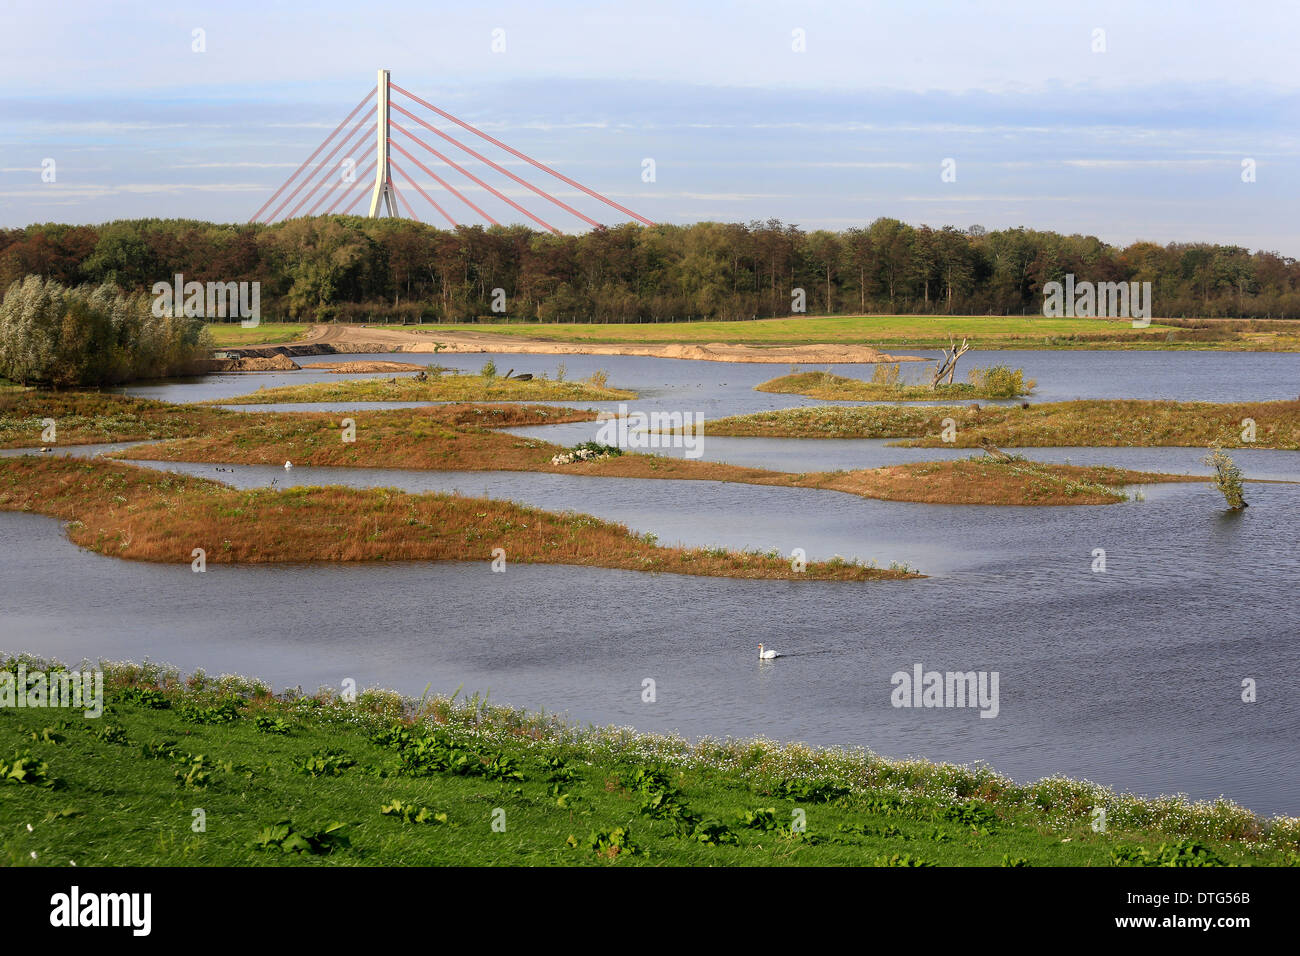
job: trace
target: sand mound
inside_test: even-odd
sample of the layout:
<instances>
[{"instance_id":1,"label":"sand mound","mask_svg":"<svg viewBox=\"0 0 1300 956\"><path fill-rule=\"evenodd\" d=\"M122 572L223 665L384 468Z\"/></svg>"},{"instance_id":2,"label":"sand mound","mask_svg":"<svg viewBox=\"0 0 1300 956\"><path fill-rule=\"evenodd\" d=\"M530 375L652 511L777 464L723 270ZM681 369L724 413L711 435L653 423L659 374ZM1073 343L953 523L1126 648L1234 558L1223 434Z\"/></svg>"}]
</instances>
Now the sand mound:
<instances>
[{"instance_id":1,"label":"sand mound","mask_svg":"<svg viewBox=\"0 0 1300 956\"><path fill-rule=\"evenodd\" d=\"M357 361L353 362L313 363L301 367L305 369L317 369L341 374L354 373L392 372L407 371L426 371L428 366L410 363L382 361Z\"/></svg>"}]
</instances>

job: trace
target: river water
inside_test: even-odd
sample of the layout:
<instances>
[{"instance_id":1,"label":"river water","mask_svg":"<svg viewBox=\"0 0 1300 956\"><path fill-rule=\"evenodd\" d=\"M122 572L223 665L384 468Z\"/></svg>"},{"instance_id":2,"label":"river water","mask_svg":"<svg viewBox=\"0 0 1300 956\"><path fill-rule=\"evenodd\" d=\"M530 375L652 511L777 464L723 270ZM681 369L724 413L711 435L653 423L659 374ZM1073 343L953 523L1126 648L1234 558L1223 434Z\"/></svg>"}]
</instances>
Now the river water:
<instances>
[{"instance_id":1,"label":"river water","mask_svg":"<svg viewBox=\"0 0 1300 956\"><path fill-rule=\"evenodd\" d=\"M0 514L1 648L56 656L149 659L267 678L279 686L339 686L345 678L404 691L488 691L494 701L646 730L865 746L885 755L987 763L1021 781L1058 773L1144 794L1225 795L1263 813L1300 814L1300 545L1300 485L1251 483L1246 512L1230 515L1208 484L1136 488L1133 502L1103 507L1001 508L878 502L833 492L725 484L511 473L433 473L396 470L244 467L218 473L211 464L166 466L238 485L343 484L462 492L599 515L671 543L768 549L912 564L932 576L922 581L866 583L740 581L510 563L500 575L481 563L209 568L202 576L189 570L190 542L178 542L174 567L104 559L71 546L51 518ZM997 353L1039 380L1039 398L1128 397L1235 400L1289 397L1300 391L1300 356L1221 353ZM727 414L815 402L751 391L785 367L565 355L571 379L607 368L611 382L643 394L633 407ZM947 457L969 451L890 449L884 442L707 438L705 457L798 472ZM923 670L998 672L998 716L984 719L976 708L904 708L891 705L892 674ZM1198 449L1033 449L1030 457L1200 473ZM172 401L243 394L256 385L303 380L273 372L130 389ZM1233 452L1248 476L1300 480L1300 455L1288 452ZM556 356L495 355L498 369L555 373ZM586 424L521 430L564 443L590 436ZM485 356L437 356L438 363L476 370ZM755 658L760 641L785 656L761 665ZM1242 681L1255 681L1258 700L1242 701ZM655 703L641 702L646 677L656 683ZM1097 549L1105 549L1105 572L1095 571Z\"/></svg>"}]
</instances>

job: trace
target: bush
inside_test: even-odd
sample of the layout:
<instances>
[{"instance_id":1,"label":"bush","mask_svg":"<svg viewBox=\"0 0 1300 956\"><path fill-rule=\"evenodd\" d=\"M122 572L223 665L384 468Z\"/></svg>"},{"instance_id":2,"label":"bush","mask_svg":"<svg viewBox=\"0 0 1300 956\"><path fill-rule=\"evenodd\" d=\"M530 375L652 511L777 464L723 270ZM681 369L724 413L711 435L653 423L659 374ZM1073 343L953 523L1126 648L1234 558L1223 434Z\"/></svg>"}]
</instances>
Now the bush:
<instances>
[{"instance_id":1,"label":"bush","mask_svg":"<svg viewBox=\"0 0 1300 956\"><path fill-rule=\"evenodd\" d=\"M497 376L497 369L493 360L488 360L482 367L479 374L486 379L491 380Z\"/></svg>"},{"instance_id":2,"label":"bush","mask_svg":"<svg viewBox=\"0 0 1300 956\"><path fill-rule=\"evenodd\" d=\"M136 379L164 377L191 371L209 348L208 336L200 319L153 315L150 297L143 295L126 296L114 285L70 287L33 275L9 286L0 305L0 376L21 384L40 384L65 387L113 385Z\"/></svg>"},{"instance_id":3,"label":"bush","mask_svg":"<svg viewBox=\"0 0 1300 956\"><path fill-rule=\"evenodd\" d=\"M876 385L891 386L898 386L901 381L900 363L877 363L874 367L871 382Z\"/></svg>"},{"instance_id":4,"label":"bush","mask_svg":"<svg viewBox=\"0 0 1300 956\"><path fill-rule=\"evenodd\" d=\"M1247 507L1244 497L1243 479L1241 471L1230 456L1224 452L1220 446L1216 445L1210 447L1211 453L1202 459L1203 463L1215 469L1214 484L1224 496L1231 510L1239 510Z\"/></svg>"},{"instance_id":5,"label":"bush","mask_svg":"<svg viewBox=\"0 0 1300 956\"><path fill-rule=\"evenodd\" d=\"M967 375L970 383L976 387L984 390L985 398L1014 398L1032 391L1037 382L1024 379L1023 369L1012 370L1008 366L1000 364L986 369L972 368Z\"/></svg>"}]
</instances>

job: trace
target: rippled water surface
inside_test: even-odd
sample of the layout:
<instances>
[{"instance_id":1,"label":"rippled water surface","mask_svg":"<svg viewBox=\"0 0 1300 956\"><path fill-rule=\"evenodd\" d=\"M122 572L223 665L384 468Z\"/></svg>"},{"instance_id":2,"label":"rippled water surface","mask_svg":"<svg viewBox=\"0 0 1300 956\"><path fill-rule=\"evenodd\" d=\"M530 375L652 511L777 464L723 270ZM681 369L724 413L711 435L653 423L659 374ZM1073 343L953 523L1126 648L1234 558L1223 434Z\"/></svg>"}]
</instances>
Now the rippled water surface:
<instances>
[{"instance_id":1,"label":"rippled water surface","mask_svg":"<svg viewBox=\"0 0 1300 956\"><path fill-rule=\"evenodd\" d=\"M493 701L568 713L573 719L703 736L750 736L869 747L882 754L967 762L981 759L1022 781L1059 772L1142 793L1225 794L1262 813L1300 813L1300 546L1300 485L1251 483L1245 513L1231 515L1206 483L1150 486L1125 505L1058 508L938 506L870 501L834 492L697 482L608 479L525 473L433 473L391 470L169 465L239 486L334 484L485 495L613 519L668 543L805 551L811 557L907 562L932 576L920 581L867 583L741 581L509 563L505 574L491 573L488 550L480 563L209 568L192 574L188 553L201 542L178 541L174 566L98 558L69 544L53 519L0 513L0 647L59 656L149 659L266 677L279 685L337 685L345 678L406 691L489 690ZM1226 401L1291 397L1300 391L1300 356L1221 353L1001 352L967 356L1021 366L1040 383L1036 401L1080 397L1159 397ZM552 374L561 359L573 379L607 368L611 382L642 393L636 407L702 411L707 417L815 402L751 390L787 368L603 356L497 355L498 369ZM795 472L967 455L969 451L888 448L885 442L706 438L705 458ZM911 709L891 706L891 675L920 663L926 670L997 671L1000 714L984 720L975 709ZM1033 449L1031 457L1201 474L1200 449ZM276 374L154 385L129 391L177 401L233 395L305 377ZM1297 454L1254 450L1233 453L1250 477L1300 480ZM589 424L518 430L565 444L591 437ZM439 364L477 370L485 355L436 356ZM755 658L759 641L785 655L762 665ZM641 681L656 680L657 703L641 703ZM1258 681L1258 702L1240 700L1245 679ZM1094 572L1097 548L1105 551L1105 573ZM435 355L372 357L433 362Z\"/></svg>"}]
</instances>

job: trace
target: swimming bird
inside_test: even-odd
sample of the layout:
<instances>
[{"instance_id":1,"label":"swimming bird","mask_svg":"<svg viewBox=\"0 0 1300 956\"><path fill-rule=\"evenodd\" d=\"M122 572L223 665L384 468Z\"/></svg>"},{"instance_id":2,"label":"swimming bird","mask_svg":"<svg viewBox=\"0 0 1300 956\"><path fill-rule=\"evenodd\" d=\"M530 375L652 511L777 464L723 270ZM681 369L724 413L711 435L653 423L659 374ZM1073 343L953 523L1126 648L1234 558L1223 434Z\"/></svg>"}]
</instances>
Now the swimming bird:
<instances>
[{"instance_id":1,"label":"swimming bird","mask_svg":"<svg viewBox=\"0 0 1300 956\"><path fill-rule=\"evenodd\" d=\"M759 660L769 660L781 656L774 650L769 649L765 650L764 645L760 643L758 646L759 650Z\"/></svg>"},{"instance_id":2,"label":"swimming bird","mask_svg":"<svg viewBox=\"0 0 1300 956\"><path fill-rule=\"evenodd\" d=\"M287 472L287 470L291 470L293 466L290 461L286 460L284 464L284 468Z\"/></svg>"}]
</instances>

